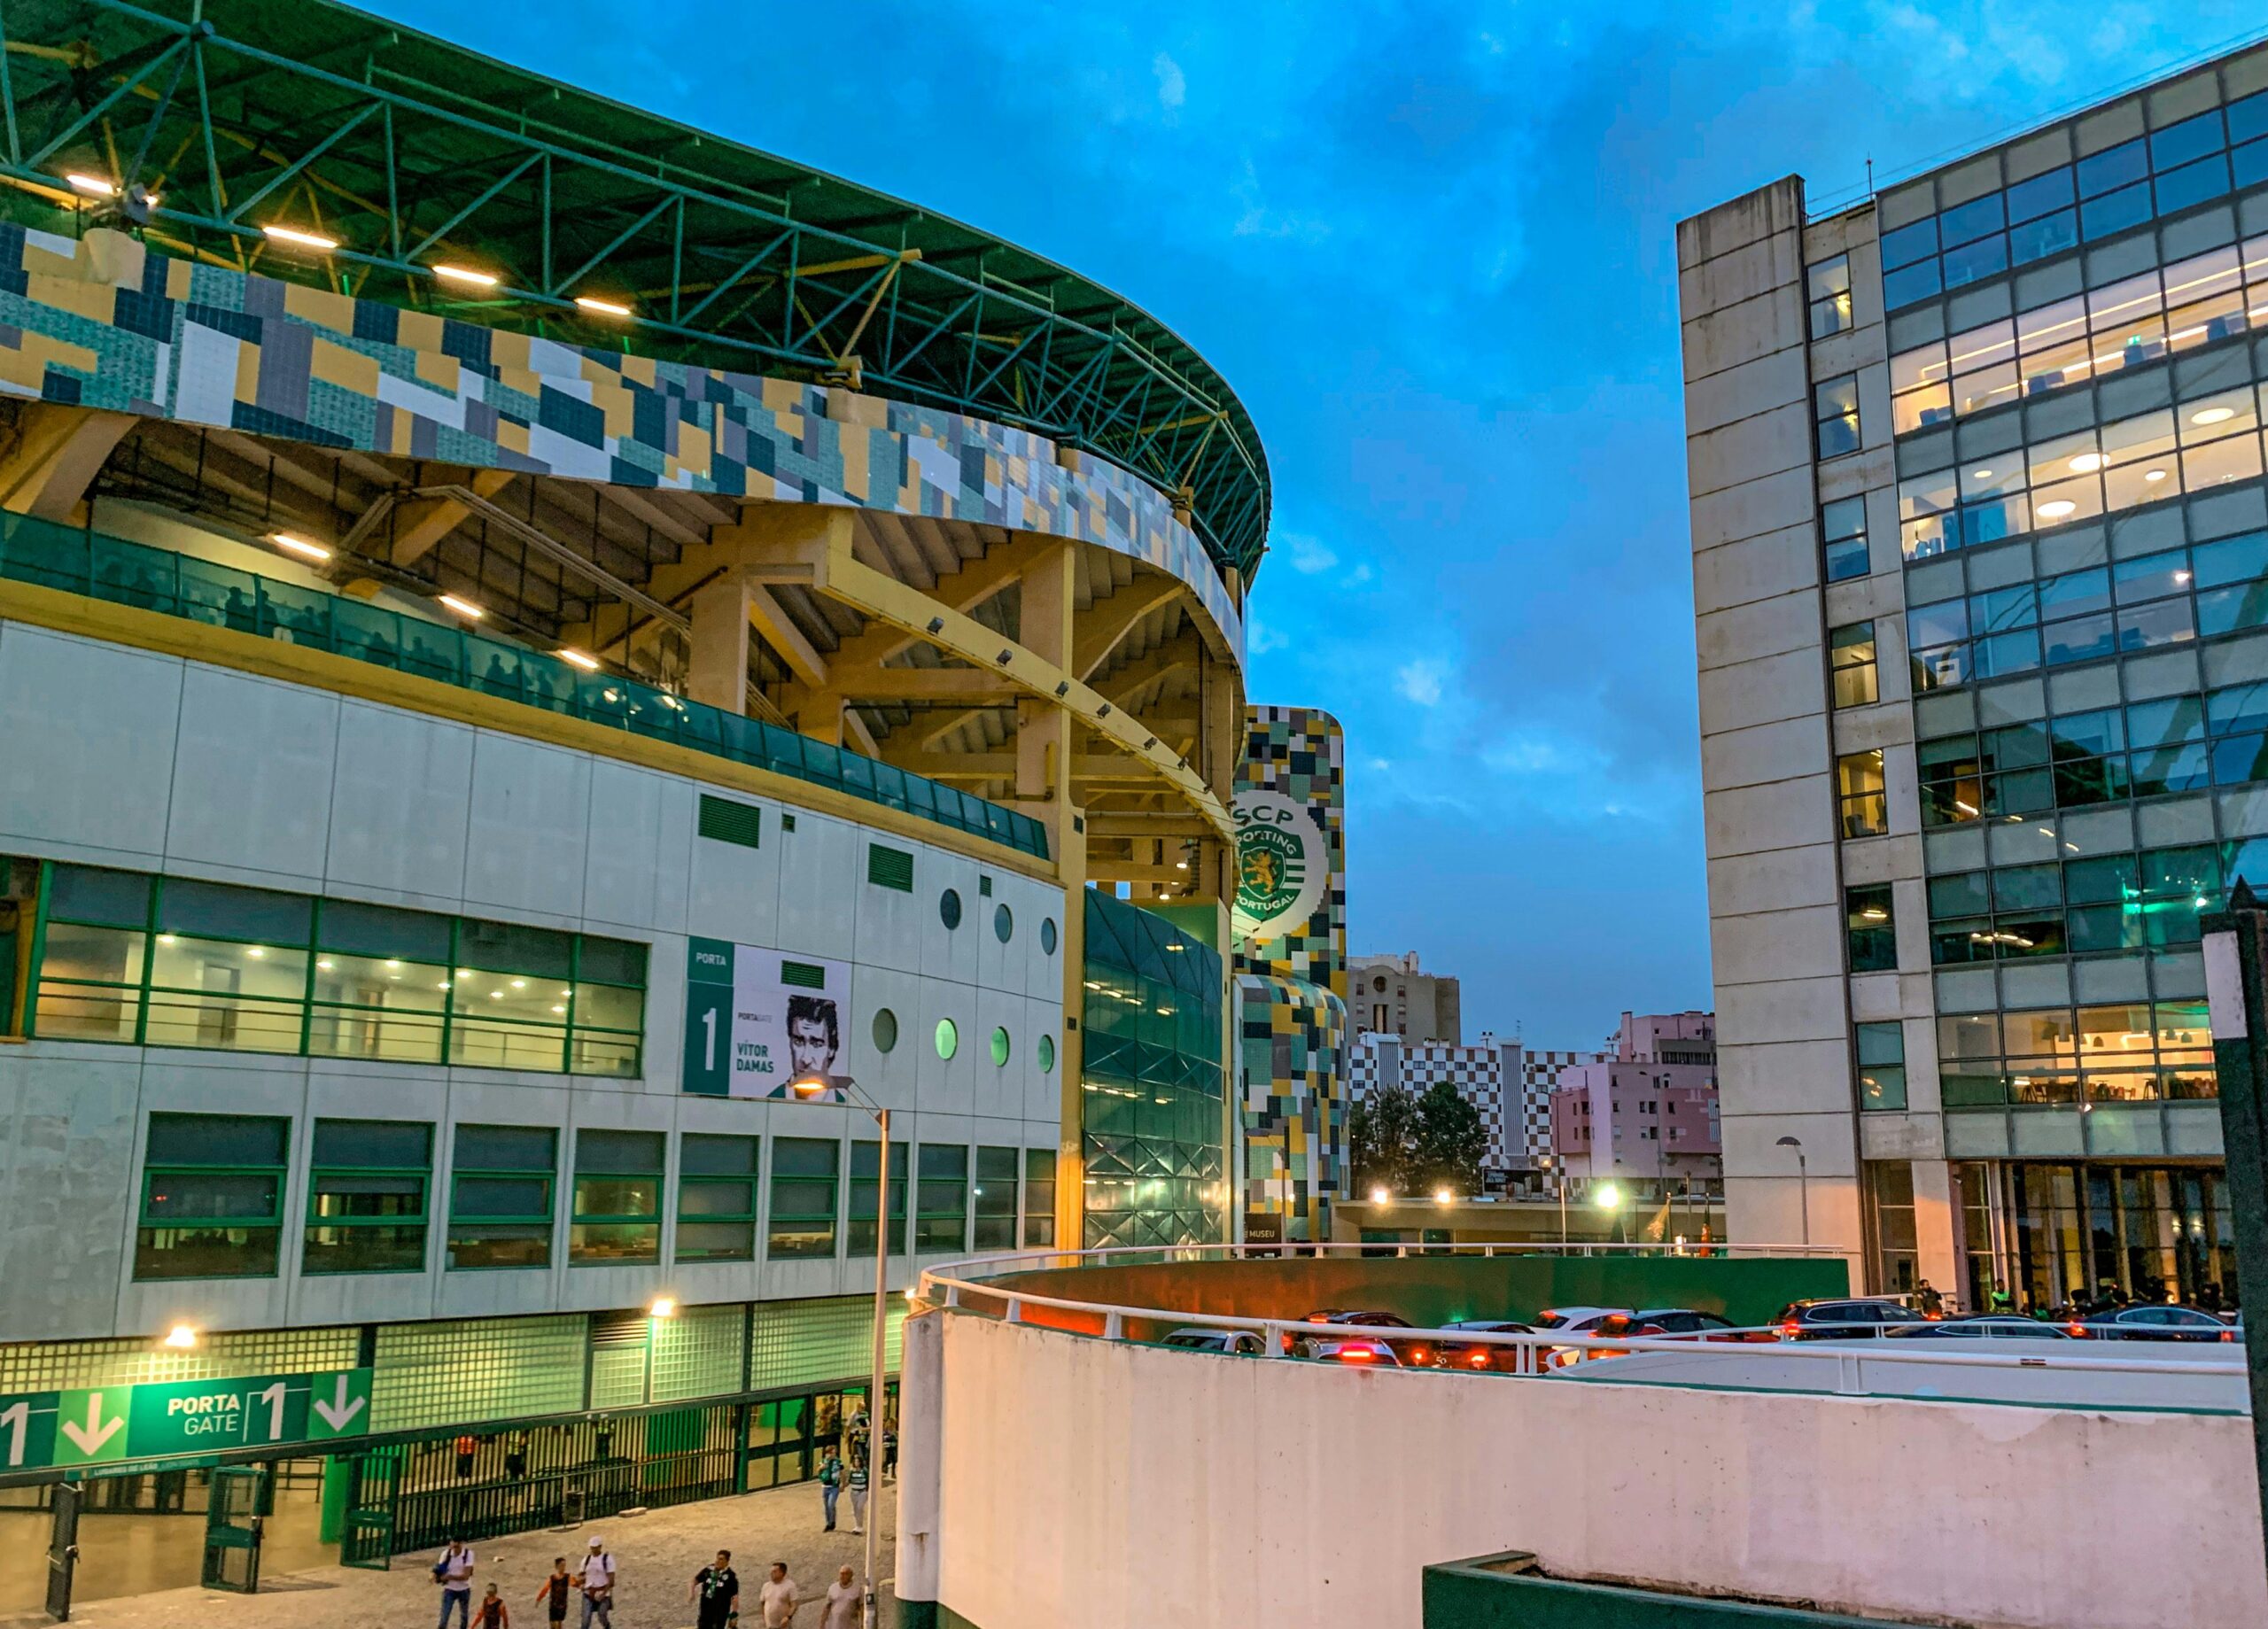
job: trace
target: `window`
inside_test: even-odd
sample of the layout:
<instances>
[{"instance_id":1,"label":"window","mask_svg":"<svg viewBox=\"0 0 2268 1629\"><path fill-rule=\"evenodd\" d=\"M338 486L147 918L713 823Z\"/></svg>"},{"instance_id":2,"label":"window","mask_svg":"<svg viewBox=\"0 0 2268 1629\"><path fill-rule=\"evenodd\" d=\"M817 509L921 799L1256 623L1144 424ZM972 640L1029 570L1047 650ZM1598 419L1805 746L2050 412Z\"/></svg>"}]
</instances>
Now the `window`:
<instances>
[{"instance_id":1,"label":"window","mask_svg":"<svg viewBox=\"0 0 2268 1629\"><path fill-rule=\"evenodd\" d=\"M1874 623L1870 620L1832 629L1829 637L1834 708L1840 709L1870 704L1878 700L1876 648Z\"/></svg>"},{"instance_id":2,"label":"window","mask_svg":"<svg viewBox=\"0 0 2268 1629\"><path fill-rule=\"evenodd\" d=\"M893 1011L886 1007L877 1009L871 1023L871 1032L874 1043L878 1052L887 1054L895 1049L898 1036L898 1022Z\"/></svg>"},{"instance_id":3,"label":"window","mask_svg":"<svg viewBox=\"0 0 2268 1629\"><path fill-rule=\"evenodd\" d=\"M874 1255L878 1204L876 1188L878 1141L854 1141L851 1146L850 1199L845 1222L848 1255L854 1260ZM890 1254L900 1257L906 1251L907 1208L911 1149L904 1141L894 1142L890 1147L889 1217Z\"/></svg>"},{"instance_id":4,"label":"window","mask_svg":"<svg viewBox=\"0 0 2268 1629\"><path fill-rule=\"evenodd\" d=\"M1854 887L1844 895L1844 920L1851 943L1851 970L1855 974L1888 974L1899 966L1899 919L1891 910L1887 884L1881 887Z\"/></svg>"},{"instance_id":5,"label":"window","mask_svg":"<svg viewBox=\"0 0 2268 1629\"><path fill-rule=\"evenodd\" d=\"M1010 943L1013 935L1013 915L1008 905L1004 903L997 905L994 915L994 930L997 939L1003 944Z\"/></svg>"},{"instance_id":6,"label":"window","mask_svg":"<svg viewBox=\"0 0 2268 1629\"><path fill-rule=\"evenodd\" d=\"M678 1262L742 1261L754 1260L760 1138L753 1136L686 1133L680 1139L678 1215L673 1259Z\"/></svg>"},{"instance_id":7,"label":"window","mask_svg":"<svg viewBox=\"0 0 2268 1629\"><path fill-rule=\"evenodd\" d=\"M1024 1151L1023 1244L1026 1248L1048 1247L1054 1244L1055 1150L1047 1148L1028 1148Z\"/></svg>"},{"instance_id":8,"label":"window","mask_svg":"<svg viewBox=\"0 0 2268 1629\"><path fill-rule=\"evenodd\" d=\"M958 1028L950 1018L938 1020L934 1034L935 1045L937 1055L943 1060L951 1060L958 1050Z\"/></svg>"},{"instance_id":9,"label":"window","mask_svg":"<svg viewBox=\"0 0 2268 1629\"><path fill-rule=\"evenodd\" d=\"M957 929L962 919L962 901L957 890L948 888L941 893L939 904L939 914L942 924L949 931Z\"/></svg>"},{"instance_id":10,"label":"window","mask_svg":"<svg viewBox=\"0 0 2268 1629\"><path fill-rule=\"evenodd\" d=\"M541 1268L550 1263L555 1207L555 1133L551 1128L464 1124L456 1128L448 1244L450 1268L459 1269Z\"/></svg>"},{"instance_id":11,"label":"window","mask_svg":"<svg viewBox=\"0 0 2268 1629\"><path fill-rule=\"evenodd\" d=\"M660 1258L660 1197L664 1170L666 1136L661 1132L586 1129L577 1132L570 1237L570 1265L653 1264Z\"/></svg>"},{"instance_id":12,"label":"window","mask_svg":"<svg viewBox=\"0 0 2268 1629\"><path fill-rule=\"evenodd\" d=\"M1858 1024L1855 1028L1860 1104L1862 1110L1903 1110L1907 1105L1906 1082L1901 1024L1892 1021Z\"/></svg>"},{"instance_id":13,"label":"window","mask_svg":"<svg viewBox=\"0 0 2268 1629\"><path fill-rule=\"evenodd\" d=\"M1824 505L1821 511L1824 571L1826 581L1839 581L1866 576L1870 569L1864 499L1852 497Z\"/></svg>"},{"instance_id":14,"label":"window","mask_svg":"<svg viewBox=\"0 0 2268 1629\"><path fill-rule=\"evenodd\" d=\"M1005 1067L1008 1062L1011 1055L1011 1040L1008 1031L1003 1027L996 1027L990 1038L990 1048L991 1059L996 1067Z\"/></svg>"},{"instance_id":15,"label":"window","mask_svg":"<svg viewBox=\"0 0 2268 1629\"><path fill-rule=\"evenodd\" d=\"M301 1271L307 1274L423 1271L425 1266L432 1128L421 1122L320 1119L315 1124L307 1215Z\"/></svg>"},{"instance_id":16,"label":"window","mask_svg":"<svg viewBox=\"0 0 2268 1629\"><path fill-rule=\"evenodd\" d=\"M1814 388L1814 407L1819 459L1824 461L1857 452L1861 445L1856 375L1846 375L1818 383Z\"/></svg>"},{"instance_id":17,"label":"window","mask_svg":"<svg viewBox=\"0 0 2268 1629\"><path fill-rule=\"evenodd\" d=\"M634 942L264 890L55 864L46 873L46 929L33 1017L41 1036L165 1046L504 1068L630 1078L640 1074L647 948Z\"/></svg>"},{"instance_id":18,"label":"window","mask_svg":"<svg viewBox=\"0 0 2268 1629\"><path fill-rule=\"evenodd\" d=\"M276 1272L287 1165L290 1121L281 1118L198 1114L152 1113L148 1129L134 1273L136 1280L275 1276Z\"/></svg>"},{"instance_id":19,"label":"window","mask_svg":"<svg viewBox=\"0 0 2268 1629\"><path fill-rule=\"evenodd\" d=\"M1806 269L1810 336L1815 341L1846 330L1853 326L1851 279L1848 257L1846 253L1813 265Z\"/></svg>"},{"instance_id":20,"label":"window","mask_svg":"<svg viewBox=\"0 0 2268 1629\"><path fill-rule=\"evenodd\" d=\"M831 1257L835 1253L839 1144L831 1139L776 1138L773 1144L767 1254L772 1259Z\"/></svg>"},{"instance_id":21,"label":"window","mask_svg":"<svg viewBox=\"0 0 2268 1629\"><path fill-rule=\"evenodd\" d=\"M920 1147L915 1228L915 1252L920 1254L961 1251L967 1248L967 1169L968 1150L966 1146L923 1144Z\"/></svg>"},{"instance_id":22,"label":"window","mask_svg":"<svg viewBox=\"0 0 2268 1629\"><path fill-rule=\"evenodd\" d=\"M975 1180L972 1245L979 1252L1011 1251L1016 1248L1020 1151L1014 1148L980 1146L976 1151Z\"/></svg>"},{"instance_id":23,"label":"window","mask_svg":"<svg viewBox=\"0 0 2268 1629\"><path fill-rule=\"evenodd\" d=\"M1057 948L1058 941L1058 932L1054 919L1045 918L1041 928L1041 942L1044 953L1052 957Z\"/></svg>"},{"instance_id":24,"label":"window","mask_svg":"<svg viewBox=\"0 0 2268 1629\"><path fill-rule=\"evenodd\" d=\"M1874 1206L1879 1287L1886 1293L1900 1294L1913 1292L1918 1280L1918 1260L1912 1167L1903 1161L1869 1162L1866 1162L1869 1195Z\"/></svg>"},{"instance_id":25,"label":"window","mask_svg":"<svg viewBox=\"0 0 2268 1629\"><path fill-rule=\"evenodd\" d=\"M1845 838L1858 838L1883 834L1887 828L1884 756L1880 749L1839 756L1836 761L1837 785L1840 812L1841 835Z\"/></svg>"}]
</instances>

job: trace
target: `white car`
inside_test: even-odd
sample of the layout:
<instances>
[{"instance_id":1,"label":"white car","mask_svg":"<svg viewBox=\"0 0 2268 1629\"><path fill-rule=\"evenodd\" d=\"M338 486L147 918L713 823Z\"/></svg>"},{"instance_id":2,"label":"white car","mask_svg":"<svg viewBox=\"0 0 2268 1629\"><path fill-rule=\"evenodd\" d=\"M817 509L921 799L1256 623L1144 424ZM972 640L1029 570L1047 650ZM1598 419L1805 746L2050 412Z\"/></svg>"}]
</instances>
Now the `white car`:
<instances>
[{"instance_id":1,"label":"white car","mask_svg":"<svg viewBox=\"0 0 2268 1629\"><path fill-rule=\"evenodd\" d=\"M1264 1344L1260 1335L1250 1330L1189 1327L1174 1330L1163 1337L1160 1344L1182 1349L1236 1355L1257 1356L1264 1354Z\"/></svg>"},{"instance_id":2,"label":"white car","mask_svg":"<svg viewBox=\"0 0 2268 1629\"><path fill-rule=\"evenodd\" d=\"M1544 1309L1531 1322L1537 1333L1554 1332L1590 1335L1632 1332L1627 1328L1633 1315L1629 1308L1579 1307ZM1596 1355L1615 1355L1580 1346L1556 1346L1547 1350L1543 1360L1547 1369L1565 1368ZM1604 1326L1617 1324L1611 1331Z\"/></svg>"}]
</instances>

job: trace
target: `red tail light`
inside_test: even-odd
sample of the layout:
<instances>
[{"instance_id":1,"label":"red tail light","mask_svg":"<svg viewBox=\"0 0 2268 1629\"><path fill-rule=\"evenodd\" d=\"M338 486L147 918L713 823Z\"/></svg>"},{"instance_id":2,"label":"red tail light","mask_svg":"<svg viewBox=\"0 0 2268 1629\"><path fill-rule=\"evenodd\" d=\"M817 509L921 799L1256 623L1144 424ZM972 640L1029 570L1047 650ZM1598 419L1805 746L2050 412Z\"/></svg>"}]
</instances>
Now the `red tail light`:
<instances>
[{"instance_id":1,"label":"red tail light","mask_svg":"<svg viewBox=\"0 0 2268 1629\"><path fill-rule=\"evenodd\" d=\"M2088 1338L2089 1332L2085 1326L2078 1323L2070 1323L2064 1326L2067 1333L2074 1338Z\"/></svg>"},{"instance_id":2,"label":"red tail light","mask_svg":"<svg viewBox=\"0 0 2268 1629\"><path fill-rule=\"evenodd\" d=\"M1472 1354L1468 1361L1471 1367L1477 1369L1484 1369L1488 1366L1489 1355L1485 1350ZM2223 1338L2227 1339L2229 1336L2224 1335Z\"/></svg>"},{"instance_id":3,"label":"red tail light","mask_svg":"<svg viewBox=\"0 0 2268 1629\"><path fill-rule=\"evenodd\" d=\"M1352 1363L1364 1363L1376 1361L1375 1354L1366 1350L1356 1348L1341 1349L1338 1355L1340 1361Z\"/></svg>"},{"instance_id":4,"label":"red tail light","mask_svg":"<svg viewBox=\"0 0 2268 1629\"><path fill-rule=\"evenodd\" d=\"M1793 1321L1782 1323L1779 1327L1779 1333L1784 1338L1794 1338L1799 1333L1800 1325Z\"/></svg>"}]
</instances>

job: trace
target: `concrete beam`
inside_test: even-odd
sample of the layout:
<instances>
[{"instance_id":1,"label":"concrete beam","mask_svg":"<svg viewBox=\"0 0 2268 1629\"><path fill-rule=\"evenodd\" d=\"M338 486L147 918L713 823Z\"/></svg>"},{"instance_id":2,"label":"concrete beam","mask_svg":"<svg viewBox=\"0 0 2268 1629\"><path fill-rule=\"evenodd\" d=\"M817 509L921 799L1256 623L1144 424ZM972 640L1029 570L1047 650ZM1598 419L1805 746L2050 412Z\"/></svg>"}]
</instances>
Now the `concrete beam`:
<instances>
[{"instance_id":1,"label":"concrete beam","mask_svg":"<svg viewBox=\"0 0 2268 1629\"><path fill-rule=\"evenodd\" d=\"M10 512L69 523L107 457L137 421L135 415L45 402L30 402L22 405L17 420L18 441L0 460L0 507Z\"/></svg>"},{"instance_id":2,"label":"concrete beam","mask_svg":"<svg viewBox=\"0 0 2268 1629\"><path fill-rule=\"evenodd\" d=\"M396 567L409 567L423 558L470 514L467 507L451 498L415 500L401 506L400 523L395 528L390 559ZM488 468L472 472L467 484L478 497L493 500L514 481L516 471Z\"/></svg>"}]
</instances>

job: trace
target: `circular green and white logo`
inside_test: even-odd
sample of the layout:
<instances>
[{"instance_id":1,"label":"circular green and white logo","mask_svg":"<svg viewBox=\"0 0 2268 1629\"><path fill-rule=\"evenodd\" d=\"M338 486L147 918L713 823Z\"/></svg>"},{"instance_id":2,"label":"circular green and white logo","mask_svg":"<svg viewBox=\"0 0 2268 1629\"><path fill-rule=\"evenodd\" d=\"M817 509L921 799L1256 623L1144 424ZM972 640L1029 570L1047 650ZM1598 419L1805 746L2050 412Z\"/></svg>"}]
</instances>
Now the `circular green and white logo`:
<instances>
[{"instance_id":1,"label":"circular green and white logo","mask_svg":"<svg viewBox=\"0 0 2268 1629\"><path fill-rule=\"evenodd\" d=\"M1259 790L1242 793L1233 800L1232 813L1238 830L1238 889L1233 915L1234 932L1256 944L1304 927L1321 902L1328 878L1328 852L1324 836L1309 809L1278 792Z\"/></svg>"}]
</instances>

